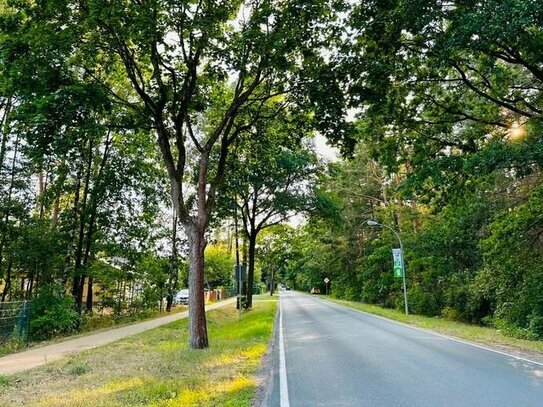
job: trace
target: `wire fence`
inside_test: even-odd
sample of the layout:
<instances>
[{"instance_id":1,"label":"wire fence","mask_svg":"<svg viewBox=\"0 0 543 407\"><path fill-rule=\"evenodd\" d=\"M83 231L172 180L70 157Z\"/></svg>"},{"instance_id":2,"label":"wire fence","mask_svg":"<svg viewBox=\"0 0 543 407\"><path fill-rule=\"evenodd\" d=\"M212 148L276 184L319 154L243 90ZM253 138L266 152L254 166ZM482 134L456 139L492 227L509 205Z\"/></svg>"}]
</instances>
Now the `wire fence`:
<instances>
[{"instance_id":1,"label":"wire fence","mask_svg":"<svg viewBox=\"0 0 543 407\"><path fill-rule=\"evenodd\" d=\"M0 345L14 339L28 342L32 304L30 301L19 301L17 302L4 302L0 303Z\"/></svg>"}]
</instances>

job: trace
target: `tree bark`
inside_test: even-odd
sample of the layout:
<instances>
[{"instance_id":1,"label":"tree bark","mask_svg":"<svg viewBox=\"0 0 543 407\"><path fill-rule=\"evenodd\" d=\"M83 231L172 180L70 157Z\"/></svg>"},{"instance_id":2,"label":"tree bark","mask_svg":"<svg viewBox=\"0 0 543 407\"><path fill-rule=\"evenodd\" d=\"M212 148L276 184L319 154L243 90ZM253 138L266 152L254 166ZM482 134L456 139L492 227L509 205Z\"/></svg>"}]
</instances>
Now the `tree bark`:
<instances>
[{"instance_id":1,"label":"tree bark","mask_svg":"<svg viewBox=\"0 0 543 407\"><path fill-rule=\"evenodd\" d=\"M167 312L171 312L173 305L173 301L178 281L178 274L179 274L177 262L177 225L178 221L174 210L173 216L172 229L172 252L170 266L170 270L168 282L168 291L166 309Z\"/></svg>"},{"instance_id":2,"label":"tree bark","mask_svg":"<svg viewBox=\"0 0 543 407\"><path fill-rule=\"evenodd\" d=\"M46 182L46 177L44 174L44 170L40 169L38 177L38 193L39 215L39 220L43 219L45 207L45 202Z\"/></svg>"},{"instance_id":3,"label":"tree bark","mask_svg":"<svg viewBox=\"0 0 543 407\"><path fill-rule=\"evenodd\" d=\"M16 164L19 151L19 145L20 139L18 134L15 139L14 151L11 165L9 186L7 194L7 202L10 202L12 198L15 181L16 169ZM12 232L9 229L9 222L11 214L9 207L8 207L5 214L4 219L4 225L5 229L0 239L0 277L2 276L2 272L3 252L7 242L11 239ZM3 130L4 133L7 133L7 124L4 123ZM9 267L10 269L12 266L12 258L10 258ZM2 146L3 150L0 154L5 154L5 146ZM2 157L2 161L0 161L0 170L1 168L4 157ZM6 140L2 140L3 142Z\"/></svg>"},{"instance_id":4,"label":"tree bark","mask_svg":"<svg viewBox=\"0 0 543 407\"><path fill-rule=\"evenodd\" d=\"M82 273L79 280L79 284L77 289L76 304L78 312L82 313L83 295L84 287L86 279L86 274Z\"/></svg>"},{"instance_id":5,"label":"tree bark","mask_svg":"<svg viewBox=\"0 0 543 407\"><path fill-rule=\"evenodd\" d=\"M209 347L206 322L204 295L204 251L206 243L205 240L205 227L196 221L185 224L189 245L189 311L189 342L192 349L203 349Z\"/></svg>"},{"instance_id":6,"label":"tree bark","mask_svg":"<svg viewBox=\"0 0 543 407\"><path fill-rule=\"evenodd\" d=\"M2 138L0 144L0 168L2 168L5 157L6 151L6 147L9 134L9 118L11 111L12 104L11 102L11 98L8 98L6 102L3 107L4 113L1 120L0 124L2 133Z\"/></svg>"},{"instance_id":7,"label":"tree bark","mask_svg":"<svg viewBox=\"0 0 543 407\"><path fill-rule=\"evenodd\" d=\"M85 229L87 218L87 203L89 194L91 173L93 158L93 141L91 138L88 143L88 156L85 176L81 210L80 213L80 219L78 241L74 270L74 275L72 293L76 301L76 308L80 313L82 309L82 297L84 288L84 284L86 277L83 271L83 249L85 234Z\"/></svg>"},{"instance_id":8,"label":"tree bark","mask_svg":"<svg viewBox=\"0 0 543 407\"><path fill-rule=\"evenodd\" d=\"M93 277L89 275L88 282L87 294L86 303L86 311L90 313L91 312L93 311Z\"/></svg>"},{"instance_id":9,"label":"tree bark","mask_svg":"<svg viewBox=\"0 0 543 407\"><path fill-rule=\"evenodd\" d=\"M273 296L275 289L275 285L274 278L275 280L274 272L274 268L272 267L270 271L270 296Z\"/></svg>"},{"instance_id":10,"label":"tree bark","mask_svg":"<svg viewBox=\"0 0 543 407\"><path fill-rule=\"evenodd\" d=\"M71 260L72 255L72 251L74 243L75 234L77 226L79 213L80 188L81 184L81 172L79 169L77 176L77 181L75 190L74 199L72 210L72 224L69 233L69 241L66 253L64 269L62 281L62 285L64 288L67 284L70 272ZM72 293L73 291L73 285L72 287Z\"/></svg>"},{"instance_id":11,"label":"tree bark","mask_svg":"<svg viewBox=\"0 0 543 407\"><path fill-rule=\"evenodd\" d=\"M1 302L5 302L9 292L11 291L11 274L12 266L13 262L11 257L8 263L8 268L7 266L5 285L2 294Z\"/></svg>"},{"instance_id":12,"label":"tree bark","mask_svg":"<svg viewBox=\"0 0 543 407\"><path fill-rule=\"evenodd\" d=\"M248 236L248 266L247 287L246 292L247 300L247 308L252 308L253 287L254 279L255 266L256 246L256 242L257 234L256 230L252 230Z\"/></svg>"}]
</instances>

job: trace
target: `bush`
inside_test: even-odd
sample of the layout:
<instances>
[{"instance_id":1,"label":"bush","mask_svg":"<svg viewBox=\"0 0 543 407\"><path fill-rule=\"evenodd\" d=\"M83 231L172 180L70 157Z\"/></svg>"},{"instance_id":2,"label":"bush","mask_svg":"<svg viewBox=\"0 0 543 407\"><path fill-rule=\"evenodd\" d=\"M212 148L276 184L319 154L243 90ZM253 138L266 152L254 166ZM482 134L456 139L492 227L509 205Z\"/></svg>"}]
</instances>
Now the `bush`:
<instances>
[{"instance_id":1,"label":"bush","mask_svg":"<svg viewBox=\"0 0 543 407\"><path fill-rule=\"evenodd\" d=\"M528 330L538 339L542 339L543 337L543 316L539 315L535 313L532 313L529 318Z\"/></svg>"},{"instance_id":2,"label":"bush","mask_svg":"<svg viewBox=\"0 0 543 407\"><path fill-rule=\"evenodd\" d=\"M360 290L355 287L345 287L343 295L342 299L343 298L350 301L360 301Z\"/></svg>"},{"instance_id":3,"label":"bush","mask_svg":"<svg viewBox=\"0 0 543 407\"><path fill-rule=\"evenodd\" d=\"M494 327L501 331L504 335L519 339L532 340L536 340L539 338L535 334L528 329L510 324L502 319L498 318L494 318L493 323Z\"/></svg>"},{"instance_id":4,"label":"bush","mask_svg":"<svg viewBox=\"0 0 543 407\"><path fill-rule=\"evenodd\" d=\"M462 319L461 315L459 311L451 307L447 306L441 312L441 316L446 319L450 321L462 321Z\"/></svg>"},{"instance_id":5,"label":"bush","mask_svg":"<svg viewBox=\"0 0 543 407\"><path fill-rule=\"evenodd\" d=\"M33 306L33 313L31 321L31 334L33 339L38 340L44 340L55 336L68 334L74 332L78 327L80 320L80 316L75 310L73 298L64 294L58 287L54 287L48 286L39 290L38 295Z\"/></svg>"},{"instance_id":6,"label":"bush","mask_svg":"<svg viewBox=\"0 0 543 407\"><path fill-rule=\"evenodd\" d=\"M430 292L424 291L421 287L415 286L410 289L408 293L409 297L410 308L414 314L430 316L436 316L441 314L441 309L440 304L438 298L434 294ZM400 310L403 305L403 297L401 302L399 300L400 306Z\"/></svg>"}]
</instances>

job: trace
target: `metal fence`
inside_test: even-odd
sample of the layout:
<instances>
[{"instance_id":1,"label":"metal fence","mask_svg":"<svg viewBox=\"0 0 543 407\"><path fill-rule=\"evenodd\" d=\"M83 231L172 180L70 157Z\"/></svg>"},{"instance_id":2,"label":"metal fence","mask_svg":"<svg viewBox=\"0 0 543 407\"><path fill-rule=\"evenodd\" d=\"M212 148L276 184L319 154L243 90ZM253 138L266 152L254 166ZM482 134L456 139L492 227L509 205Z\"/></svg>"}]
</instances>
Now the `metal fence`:
<instances>
[{"instance_id":1,"label":"metal fence","mask_svg":"<svg viewBox=\"0 0 543 407\"><path fill-rule=\"evenodd\" d=\"M30 321L32 305L30 301L21 301L19 302L4 302L0 303L0 345L10 340L15 339L27 342L29 335Z\"/></svg>"}]
</instances>

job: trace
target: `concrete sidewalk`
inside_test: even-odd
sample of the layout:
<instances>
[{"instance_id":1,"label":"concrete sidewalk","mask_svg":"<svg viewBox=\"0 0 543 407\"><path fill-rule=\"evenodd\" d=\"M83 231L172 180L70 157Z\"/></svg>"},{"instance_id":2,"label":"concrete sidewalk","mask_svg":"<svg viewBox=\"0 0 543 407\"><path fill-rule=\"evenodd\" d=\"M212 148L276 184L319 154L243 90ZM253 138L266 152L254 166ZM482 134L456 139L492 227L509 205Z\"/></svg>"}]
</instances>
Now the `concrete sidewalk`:
<instances>
[{"instance_id":1,"label":"concrete sidewalk","mask_svg":"<svg viewBox=\"0 0 543 407\"><path fill-rule=\"evenodd\" d=\"M64 358L70 355L84 350L93 348L110 343L123 338L130 336L188 317L188 312L186 311L130 325L80 337L73 339L67 339L59 343L35 348L9 355L0 358L0 374L8 375L16 373L42 365L46 363ZM206 311L236 303L236 298L232 298L206 306Z\"/></svg>"}]
</instances>

